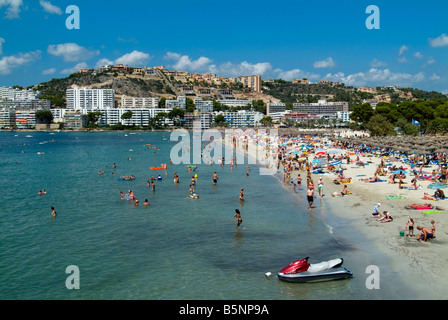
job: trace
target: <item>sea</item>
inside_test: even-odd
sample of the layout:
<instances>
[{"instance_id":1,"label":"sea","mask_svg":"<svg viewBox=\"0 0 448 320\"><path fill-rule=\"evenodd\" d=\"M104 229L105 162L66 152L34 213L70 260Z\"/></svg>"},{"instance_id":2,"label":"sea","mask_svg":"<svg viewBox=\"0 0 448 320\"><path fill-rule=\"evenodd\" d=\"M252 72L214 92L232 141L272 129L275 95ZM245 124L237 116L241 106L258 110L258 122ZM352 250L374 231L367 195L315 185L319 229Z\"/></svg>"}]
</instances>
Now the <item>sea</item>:
<instances>
[{"instance_id":1,"label":"sea","mask_svg":"<svg viewBox=\"0 0 448 320\"><path fill-rule=\"evenodd\" d=\"M187 162L170 166L171 148L180 142L171 140L171 132L26 132L2 131L0 135L0 178L2 190L0 197L0 299L27 300L245 300L331 300L412 299L418 296L400 277L400 271L391 269L387 256L379 252L346 221L335 216L329 200L317 198L313 209L308 210L305 191L283 185L280 175L260 175L258 165L250 164L250 175L246 174L249 161L235 166L201 163L192 172ZM276 276L277 272L291 262L309 256L311 263L342 257L346 268L353 272L353 277L346 280L300 284L280 281ZM381 271L377 286L373 286L369 266L378 266ZM140 204L120 199L120 190L125 194L132 190ZM189 199L190 178L196 175L196 199ZM243 222L238 228L234 217L235 209L240 210ZM162 180L154 180L155 190L148 186L148 179L159 175ZM149 170L167 163L167 170ZM136 177L129 182L118 178L131 175ZM218 184L211 182L214 171L218 174ZM239 200L240 188L244 188L244 203ZM174 171L179 175L180 183L173 182ZM51 206L57 211L57 217L51 216ZM37 194L45 188L46 194ZM146 199L150 206L142 205Z\"/></svg>"}]
</instances>

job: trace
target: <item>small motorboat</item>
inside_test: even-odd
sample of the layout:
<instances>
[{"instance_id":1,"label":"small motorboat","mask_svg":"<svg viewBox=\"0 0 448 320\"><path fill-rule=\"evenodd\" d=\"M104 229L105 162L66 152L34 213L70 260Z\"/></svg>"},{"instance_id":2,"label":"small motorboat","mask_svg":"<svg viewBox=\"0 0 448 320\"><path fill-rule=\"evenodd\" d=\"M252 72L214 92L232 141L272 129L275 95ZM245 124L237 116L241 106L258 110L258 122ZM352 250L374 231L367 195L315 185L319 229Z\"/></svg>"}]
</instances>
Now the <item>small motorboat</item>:
<instances>
[{"instance_id":1,"label":"small motorboat","mask_svg":"<svg viewBox=\"0 0 448 320\"><path fill-rule=\"evenodd\" d=\"M341 258L335 259L314 264L310 264L308 261L309 257L295 261L289 264L279 271L277 275L280 280L291 282L315 282L335 280L344 279L352 277L353 273L344 267L342 267L343 259Z\"/></svg>"}]
</instances>

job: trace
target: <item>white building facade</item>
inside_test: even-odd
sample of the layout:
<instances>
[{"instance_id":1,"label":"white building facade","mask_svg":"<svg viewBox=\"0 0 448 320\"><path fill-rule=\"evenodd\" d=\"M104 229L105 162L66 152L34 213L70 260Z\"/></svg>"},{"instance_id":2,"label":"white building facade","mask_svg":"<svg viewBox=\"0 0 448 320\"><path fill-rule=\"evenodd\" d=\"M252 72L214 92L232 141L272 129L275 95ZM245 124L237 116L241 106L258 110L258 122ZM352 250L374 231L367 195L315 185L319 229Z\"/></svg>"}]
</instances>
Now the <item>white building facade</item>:
<instances>
[{"instance_id":1,"label":"white building facade","mask_svg":"<svg viewBox=\"0 0 448 320\"><path fill-rule=\"evenodd\" d=\"M115 108L115 93L113 89L99 89L77 88L72 88L66 90L67 109L75 110L86 109L94 110L98 109Z\"/></svg>"}]
</instances>

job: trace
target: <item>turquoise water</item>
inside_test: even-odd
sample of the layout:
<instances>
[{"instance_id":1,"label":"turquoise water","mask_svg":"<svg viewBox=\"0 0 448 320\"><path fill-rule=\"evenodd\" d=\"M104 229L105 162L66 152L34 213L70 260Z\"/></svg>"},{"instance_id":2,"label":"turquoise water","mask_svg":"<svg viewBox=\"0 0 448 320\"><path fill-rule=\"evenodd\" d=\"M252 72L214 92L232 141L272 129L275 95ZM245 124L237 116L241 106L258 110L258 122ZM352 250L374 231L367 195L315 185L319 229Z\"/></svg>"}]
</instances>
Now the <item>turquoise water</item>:
<instances>
[{"instance_id":1,"label":"turquoise water","mask_svg":"<svg viewBox=\"0 0 448 320\"><path fill-rule=\"evenodd\" d=\"M401 287L385 288L380 291L367 290L365 284L365 267L373 262L387 264L387 260L364 251L354 231L347 238L343 223L333 220L325 202L317 201L316 208L308 213L304 190L295 194L281 185L277 176L261 176L253 165L250 176L246 176L245 164L235 167L201 164L195 172L198 176L197 191L200 199L187 199L191 175L185 164L169 165L170 147L176 143L169 141L169 132L97 133L0 132L0 179L2 188L0 212L0 299L167 299L346 299L395 298ZM287 264L304 256L311 256L313 262L344 256L345 266L355 273L354 279L313 284L292 284L279 281L274 274ZM68 275L65 271L68 265L77 265L80 271L80 290L68 290L65 285ZM126 193L131 188L141 206L120 199L120 191ZM156 192L147 187L148 177L161 173L163 181L155 181ZM240 209L243 221L240 229L232 222L235 209ZM148 168L168 163L168 175ZM117 177L132 174L137 178L133 181L119 181ZM242 186L246 201L243 205L237 197ZM210 178L216 170L220 179L214 186ZM174 170L181 179L178 185L173 183ZM50 207L56 207L57 217L51 218ZM150 149L144 144L156 145L160 150ZM149 199L150 207L142 206L145 199ZM46 196L36 193L46 188ZM266 278L265 272L272 272L273 276ZM106 175L97 174L98 170L105 171Z\"/></svg>"}]
</instances>

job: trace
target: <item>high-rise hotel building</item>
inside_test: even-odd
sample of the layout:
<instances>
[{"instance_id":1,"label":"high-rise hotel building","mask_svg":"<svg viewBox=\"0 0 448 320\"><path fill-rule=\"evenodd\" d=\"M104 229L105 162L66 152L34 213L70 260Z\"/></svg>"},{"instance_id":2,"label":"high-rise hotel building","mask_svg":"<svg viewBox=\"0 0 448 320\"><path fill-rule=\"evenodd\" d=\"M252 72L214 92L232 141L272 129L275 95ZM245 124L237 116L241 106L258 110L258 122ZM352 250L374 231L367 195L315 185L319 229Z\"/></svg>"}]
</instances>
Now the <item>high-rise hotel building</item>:
<instances>
[{"instance_id":1,"label":"high-rise hotel building","mask_svg":"<svg viewBox=\"0 0 448 320\"><path fill-rule=\"evenodd\" d=\"M98 109L106 109L115 107L115 94L113 89L99 89L77 88L72 88L66 90L67 109L77 110L84 109L89 109L93 110Z\"/></svg>"}]
</instances>

